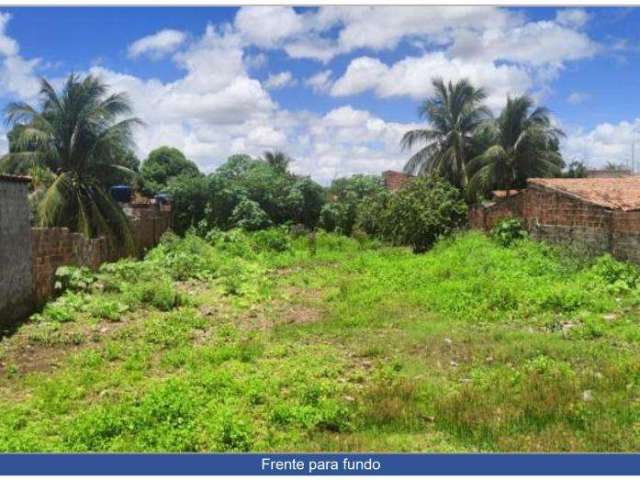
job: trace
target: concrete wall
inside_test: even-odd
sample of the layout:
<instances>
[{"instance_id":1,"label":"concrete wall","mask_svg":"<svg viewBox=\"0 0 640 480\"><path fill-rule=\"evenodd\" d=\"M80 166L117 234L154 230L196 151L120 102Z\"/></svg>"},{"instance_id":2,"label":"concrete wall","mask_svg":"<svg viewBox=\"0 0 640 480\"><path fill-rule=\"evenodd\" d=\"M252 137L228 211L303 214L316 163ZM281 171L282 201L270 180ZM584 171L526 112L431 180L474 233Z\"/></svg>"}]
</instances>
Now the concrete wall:
<instances>
[{"instance_id":1,"label":"concrete wall","mask_svg":"<svg viewBox=\"0 0 640 480\"><path fill-rule=\"evenodd\" d=\"M20 179L0 176L0 327L9 325L23 318L31 311L32 301L32 266L30 209L28 201L28 182Z\"/></svg>"},{"instance_id":2,"label":"concrete wall","mask_svg":"<svg viewBox=\"0 0 640 480\"><path fill-rule=\"evenodd\" d=\"M470 227L489 231L501 218L516 217L523 219L528 230L533 238L553 242L578 246L595 254L609 252L619 259L632 261L640 264L640 211L613 210L588 203L564 194L544 188L529 187L516 196L499 201L492 205L470 208L469 219Z\"/></svg>"}]
</instances>

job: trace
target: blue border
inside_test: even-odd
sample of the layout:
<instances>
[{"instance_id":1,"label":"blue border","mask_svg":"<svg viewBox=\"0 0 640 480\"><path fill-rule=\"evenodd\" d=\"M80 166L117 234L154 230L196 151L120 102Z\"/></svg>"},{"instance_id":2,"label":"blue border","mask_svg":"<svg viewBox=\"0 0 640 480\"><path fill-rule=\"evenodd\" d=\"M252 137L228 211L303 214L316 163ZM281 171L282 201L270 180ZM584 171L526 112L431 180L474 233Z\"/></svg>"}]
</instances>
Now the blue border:
<instances>
[{"instance_id":1,"label":"blue border","mask_svg":"<svg viewBox=\"0 0 640 480\"><path fill-rule=\"evenodd\" d=\"M344 454L4 454L0 455L0 475L215 475L479 475L640 475L640 454L374 454ZM355 471L342 468L345 460L379 462L379 469ZM297 466L289 469L263 468L264 459L275 461L298 461ZM321 462L338 462L338 470L309 471L309 466Z\"/></svg>"}]
</instances>

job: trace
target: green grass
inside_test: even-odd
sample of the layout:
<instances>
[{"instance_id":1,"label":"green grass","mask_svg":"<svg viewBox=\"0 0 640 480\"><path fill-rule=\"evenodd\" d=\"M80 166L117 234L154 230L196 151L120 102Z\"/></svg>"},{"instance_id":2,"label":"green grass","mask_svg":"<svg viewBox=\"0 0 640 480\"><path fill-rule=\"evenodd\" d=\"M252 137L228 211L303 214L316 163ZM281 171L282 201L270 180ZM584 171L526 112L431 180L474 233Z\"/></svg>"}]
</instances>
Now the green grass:
<instances>
[{"instance_id":1,"label":"green grass","mask_svg":"<svg viewBox=\"0 0 640 480\"><path fill-rule=\"evenodd\" d=\"M637 451L640 447L640 365L637 270L606 257L590 259L526 240L506 248L475 232L443 241L425 255L332 235L319 234L316 241L278 239L278 233L253 237L233 232L212 237L215 246L196 237L169 238L142 262L124 261L103 267L94 278L83 279L0 344L0 451L448 451Z\"/></svg>"}]
</instances>

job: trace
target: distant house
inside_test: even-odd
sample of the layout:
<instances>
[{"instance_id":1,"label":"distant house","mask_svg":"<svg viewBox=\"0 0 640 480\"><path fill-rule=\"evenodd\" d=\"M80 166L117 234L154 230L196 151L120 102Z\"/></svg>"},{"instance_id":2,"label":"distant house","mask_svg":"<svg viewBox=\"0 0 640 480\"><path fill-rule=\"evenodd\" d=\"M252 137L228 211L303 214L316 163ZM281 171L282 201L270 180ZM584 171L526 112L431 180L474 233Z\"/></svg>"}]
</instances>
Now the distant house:
<instances>
[{"instance_id":1,"label":"distant house","mask_svg":"<svg viewBox=\"0 0 640 480\"><path fill-rule=\"evenodd\" d=\"M400 189L415 178L415 176L392 170L389 170L382 173L383 185L390 191L396 191Z\"/></svg>"},{"instance_id":2,"label":"distant house","mask_svg":"<svg viewBox=\"0 0 640 480\"><path fill-rule=\"evenodd\" d=\"M470 226L488 231L500 220L506 217L517 217L523 220L527 229L534 238L579 245L596 253L610 252L618 258L640 263L640 176L613 178L581 178L577 179L555 178L545 178L529 179L527 188L513 195L494 196L494 200L471 208L469 214Z\"/></svg>"}]
</instances>

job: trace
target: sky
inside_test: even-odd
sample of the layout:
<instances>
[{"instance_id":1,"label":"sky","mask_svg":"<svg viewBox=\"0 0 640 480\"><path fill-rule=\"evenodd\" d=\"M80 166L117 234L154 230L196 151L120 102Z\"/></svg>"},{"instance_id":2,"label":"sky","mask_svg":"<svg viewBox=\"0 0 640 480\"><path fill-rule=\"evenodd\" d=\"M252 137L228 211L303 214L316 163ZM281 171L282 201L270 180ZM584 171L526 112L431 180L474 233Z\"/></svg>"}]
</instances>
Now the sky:
<instances>
[{"instance_id":1,"label":"sky","mask_svg":"<svg viewBox=\"0 0 640 480\"><path fill-rule=\"evenodd\" d=\"M497 115L509 95L529 94L537 103L550 109L554 123L567 134L560 147L567 161L579 160L594 168L608 163L630 162L634 140L640 165L640 17L639 8L535 8L406 6L292 8L285 6L256 7L40 8L6 8L0 11L0 107L17 99L38 105L39 77L45 77L58 88L69 73L98 75L114 90L129 94L136 115L146 123L134 132L139 157L162 144L178 147L205 172L212 171L234 152L259 155L266 150L283 150L295 159L293 169L325 184L340 176L402 168L410 153L400 149L400 139L406 130L428 126L418 114L418 104L433 93L432 77L454 80L465 78L487 91L487 105ZM7 149L5 125L0 128L0 152Z\"/></svg>"}]
</instances>

